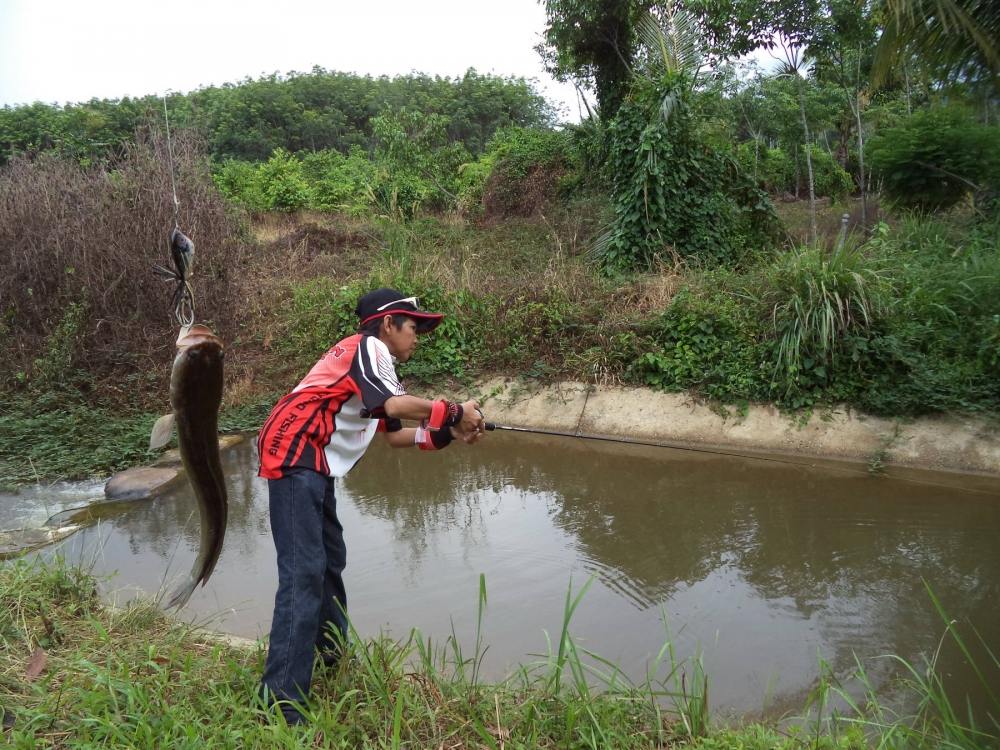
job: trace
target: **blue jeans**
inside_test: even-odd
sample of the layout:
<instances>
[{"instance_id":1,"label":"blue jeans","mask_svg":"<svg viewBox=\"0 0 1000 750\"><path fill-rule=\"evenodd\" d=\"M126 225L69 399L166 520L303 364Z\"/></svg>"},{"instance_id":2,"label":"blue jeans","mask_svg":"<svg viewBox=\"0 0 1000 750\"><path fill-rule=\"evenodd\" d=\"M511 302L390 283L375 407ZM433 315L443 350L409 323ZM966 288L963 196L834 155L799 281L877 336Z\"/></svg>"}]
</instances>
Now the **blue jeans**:
<instances>
[{"instance_id":1,"label":"blue jeans","mask_svg":"<svg viewBox=\"0 0 1000 750\"><path fill-rule=\"evenodd\" d=\"M335 663L347 636L346 595L342 575L346 562L346 548L343 537L343 529L337 517L333 478L308 469L290 469L283 478L268 481L271 530L277 553L278 582L267 657L262 683L262 693L267 700L300 700L308 696L317 649L326 663ZM297 721L302 718L292 706L282 706L288 721Z\"/></svg>"}]
</instances>

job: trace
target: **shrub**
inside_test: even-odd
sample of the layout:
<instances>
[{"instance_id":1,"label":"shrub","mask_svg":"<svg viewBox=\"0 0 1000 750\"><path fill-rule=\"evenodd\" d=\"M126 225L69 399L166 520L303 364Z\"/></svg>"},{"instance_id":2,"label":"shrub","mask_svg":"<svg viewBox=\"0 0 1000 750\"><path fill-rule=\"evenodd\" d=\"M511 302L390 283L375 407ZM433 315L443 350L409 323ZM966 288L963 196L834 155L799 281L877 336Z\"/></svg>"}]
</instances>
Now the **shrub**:
<instances>
[{"instance_id":1,"label":"shrub","mask_svg":"<svg viewBox=\"0 0 1000 750\"><path fill-rule=\"evenodd\" d=\"M163 365L161 378L166 378L177 330L170 314L172 289L151 271L153 264L169 263L167 242L174 219L170 167L165 140L158 135L140 134L140 144L130 147L110 172L102 167L83 169L77 163L47 154L33 160L15 159L0 170L0 283L0 329L10 330L0 376L35 372L45 380L58 380L85 355L87 371L96 376L113 371L115 384L131 370L150 371L151 363ZM236 338L245 314L240 230L211 179L206 159L192 134L177 130L173 135L173 158L180 209L179 225L196 243L194 286L199 320L210 324L227 343ZM116 396L141 400L147 392L115 387Z\"/></svg>"},{"instance_id":2,"label":"shrub","mask_svg":"<svg viewBox=\"0 0 1000 750\"><path fill-rule=\"evenodd\" d=\"M867 148L870 163L874 174L881 179L885 196L898 208L931 211L944 210L958 203L973 189L987 184L993 186L1000 184L1000 128L978 125L964 109L954 106L918 111L896 127L887 128L869 140Z\"/></svg>"},{"instance_id":3,"label":"shrub","mask_svg":"<svg viewBox=\"0 0 1000 750\"><path fill-rule=\"evenodd\" d=\"M261 182L258 176L258 165L244 161L229 159L216 167L213 176L216 185L224 196L229 200L252 212L261 212L268 209L267 199L263 192Z\"/></svg>"},{"instance_id":4,"label":"shrub","mask_svg":"<svg viewBox=\"0 0 1000 750\"><path fill-rule=\"evenodd\" d=\"M339 340L357 331L358 320L354 312L359 296L372 289L387 286L405 290L420 298L421 307L445 313L445 318L432 334L423 337L412 359L399 366L400 376L420 382L429 382L440 377L462 377L477 350L477 342L470 334L468 307L474 303L467 294L448 292L436 285L411 278L372 276L343 286L330 278L314 279L292 288L290 304L281 310L283 334L279 351L292 358L300 369L310 366L319 355Z\"/></svg>"},{"instance_id":5,"label":"shrub","mask_svg":"<svg viewBox=\"0 0 1000 750\"><path fill-rule=\"evenodd\" d=\"M640 78L609 126L615 219L608 233L595 246L594 253L609 272L649 268L659 257L673 255L712 263L740 261L749 251L766 246L778 227L769 199L741 173L733 159L705 142L692 121L687 104L689 84L682 74L668 73L656 84Z\"/></svg>"},{"instance_id":6,"label":"shrub","mask_svg":"<svg viewBox=\"0 0 1000 750\"><path fill-rule=\"evenodd\" d=\"M259 189L264 197L267 210L288 212L306 208L311 203L311 190L305 178L302 163L297 157L280 148L274 151L268 161L258 167L257 175L260 185Z\"/></svg>"},{"instance_id":7,"label":"shrub","mask_svg":"<svg viewBox=\"0 0 1000 750\"><path fill-rule=\"evenodd\" d=\"M810 152L814 176L814 188L816 196L829 197L835 200L842 199L853 191L854 183L851 177L835 159L830 152L815 145L811 145Z\"/></svg>"},{"instance_id":8,"label":"shrub","mask_svg":"<svg viewBox=\"0 0 1000 750\"><path fill-rule=\"evenodd\" d=\"M795 191L795 164L782 148L770 148L765 145L750 141L741 143L737 146L736 157L743 173L770 194L781 194Z\"/></svg>"},{"instance_id":9,"label":"shrub","mask_svg":"<svg viewBox=\"0 0 1000 750\"><path fill-rule=\"evenodd\" d=\"M354 146L346 156L332 149L305 154L302 158L303 174L309 185L312 197L311 208L327 211L341 211L353 215L361 215L371 208L370 185L374 182L376 171L375 166L360 147Z\"/></svg>"},{"instance_id":10,"label":"shrub","mask_svg":"<svg viewBox=\"0 0 1000 750\"><path fill-rule=\"evenodd\" d=\"M887 320L882 335L872 338L870 381L859 395L861 405L877 413L913 413L997 409L1000 405L1000 380L996 376L998 349L997 323L1000 318L1000 240L995 233L973 227L955 238L952 228L932 219L908 219L895 232L882 225L871 243L896 270L899 300Z\"/></svg>"},{"instance_id":11,"label":"shrub","mask_svg":"<svg viewBox=\"0 0 1000 750\"><path fill-rule=\"evenodd\" d=\"M770 374L766 361L766 349L761 345L762 331L747 306L724 292L697 293L690 288L685 288L676 295L667 309L646 332L659 348L642 354L634 368L646 385L673 391L692 389L719 400L729 402L762 398L767 392Z\"/></svg>"},{"instance_id":12,"label":"shrub","mask_svg":"<svg viewBox=\"0 0 1000 750\"><path fill-rule=\"evenodd\" d=\"M558 195L561 178L578 167L578 161L568 134L561 131L512 127L498 131L491 140L482 161L492 166L481 187L483 209L489 217L530 216ZM476 189L472 186L468 192L474 194ZM479 170L476 175L481 176L485 170Z\"/></svg>"},{"instance_id":13,"label":"shrub","mask_svg":"<svg viewBox=\"0 0 1000 750\"><path fill-rule=\"evenodd\" d=\"M776 384L780 385L779 393L787 394L828 386L840 374L837 369L843 365L850 366L861 360L861 352L855 347L887 313L887 277L866 259L857 245L850 243L830 254L821 247L808 247L791 251L779 259L769 272L769 288L763 297L774 323L776 339L774 351Z\"/></svg>"}]
</instances>

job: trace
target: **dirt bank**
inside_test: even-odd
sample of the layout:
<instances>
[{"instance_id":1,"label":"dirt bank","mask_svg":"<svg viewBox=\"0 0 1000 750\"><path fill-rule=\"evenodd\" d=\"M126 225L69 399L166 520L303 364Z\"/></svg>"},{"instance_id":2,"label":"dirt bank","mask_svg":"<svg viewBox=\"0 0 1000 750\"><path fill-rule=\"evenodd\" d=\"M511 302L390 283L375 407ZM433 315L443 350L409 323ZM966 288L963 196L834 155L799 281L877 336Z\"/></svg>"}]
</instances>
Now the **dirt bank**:
<instances>
[{"instance_id":1,"label":"dirt bank","mask_svg":"<svg viewBox=\"0 0 1000 750\"><path fill-rule=\"evenodd\" d=\"M744 414L694 401L689 395L664 393L647 389L595 386L572 381L543 387L520 381L495 379L478 385L488 419L504 424L562 431L582 435L618 437L661 444L723 450L744 454L781 454L809 460L832 460L856 462L872 468L885 467L971 473L1000 477L1000 426L972 417L931 417L908 420L878 418L843 409L815 413L807 417L782 413L772 406L751 406Z\"/></svg>"}]
</instances>

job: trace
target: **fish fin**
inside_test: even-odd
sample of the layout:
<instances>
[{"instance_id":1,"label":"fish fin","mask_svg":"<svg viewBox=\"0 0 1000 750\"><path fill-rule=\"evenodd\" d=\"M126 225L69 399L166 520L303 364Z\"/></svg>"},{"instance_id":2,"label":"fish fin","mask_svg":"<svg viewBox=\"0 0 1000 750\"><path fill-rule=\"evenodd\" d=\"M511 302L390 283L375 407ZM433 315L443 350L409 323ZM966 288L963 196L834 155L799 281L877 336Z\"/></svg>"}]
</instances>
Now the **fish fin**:
<instances>
[{"instance_id":1,"label":"fish fin","mask_svg":"<svg viewBox=\"0 0 1000 750\"><path fill-rule=\"evenodd\" d=\"M171 596L166 605L167 608L173 608L175 607L179 609L186 605L198 582L198 579L190 578L172 592Z\"/></svg>"},{"instance_id":2,"label":"fish fin","mask_svg":"<svg viewBox=\"0 0 1000 750\"><path fill-rule=\"evenodd\" d=\"M152 429L150 437L149 449L153 450L164 447L170 441L173 431L175 420L174 414L170 413L159 418L155 423Z\"/></svg>"}]
</instances>

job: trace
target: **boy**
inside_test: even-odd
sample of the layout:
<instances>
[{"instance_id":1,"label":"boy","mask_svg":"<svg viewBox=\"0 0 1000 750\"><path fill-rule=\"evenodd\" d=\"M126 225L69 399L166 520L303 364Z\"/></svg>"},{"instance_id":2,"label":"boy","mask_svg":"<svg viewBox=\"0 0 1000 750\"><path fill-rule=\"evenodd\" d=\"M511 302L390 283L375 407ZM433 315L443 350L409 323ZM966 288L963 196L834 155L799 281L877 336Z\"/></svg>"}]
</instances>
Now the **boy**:
<instances>
[{"instance_id":1,"label":"boy","mask_svg":"<svg viewBox=\"0 0 1000 750\"><path fill-rule=\"evenodd\" d=\"M384 287L363 295L356 306L360 332L341 340L327 351L293 391L278 401L259 434L260 476L268 479L270 519L277 555L279 579L261 694L269 704L279 700L288 724L304 720L294 702L308 696L316 650L327 664L335 664L347 635L346 598L342 574L347 559L342 527L337 518L334 488L335 477L344 477L363 455L378 430L393 447L419 446L423 450L442 450L456 437L471 445L482 435L484 425L478 402L431 401L408 395L396 377L394 361L406 362L416 349L419 335L434 330L444 315L420 310L417 299ZM420 421L417 428L403 428L400 419Z\"/></svg>"}]
</instances>

